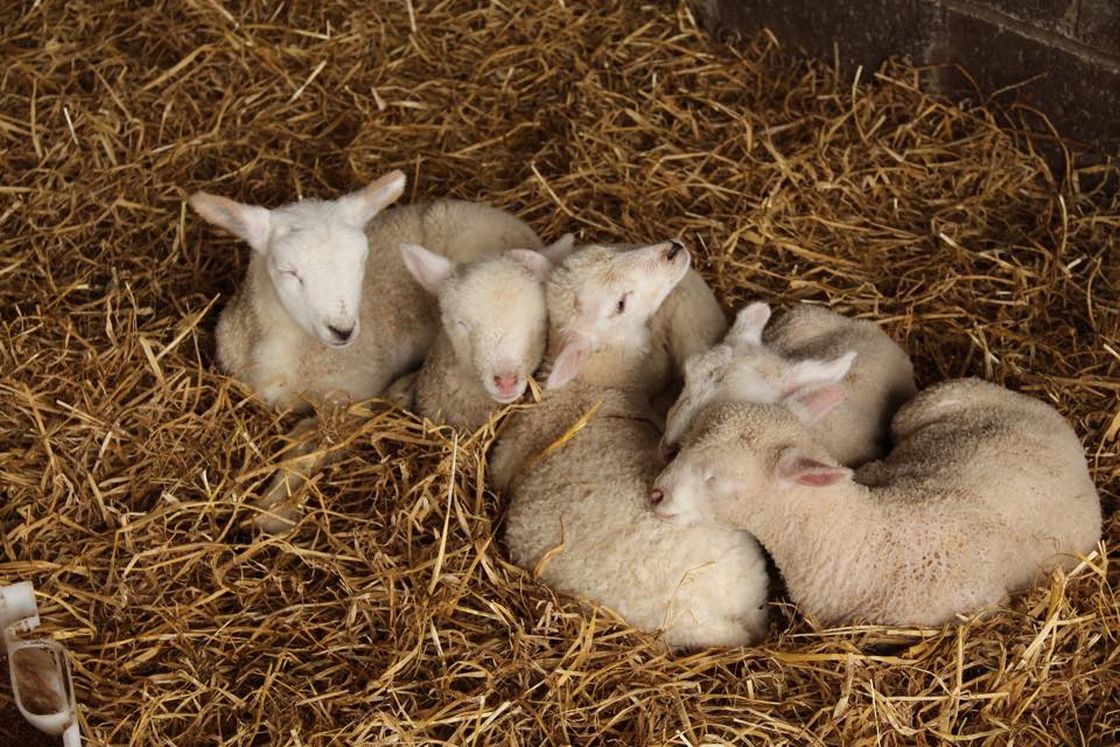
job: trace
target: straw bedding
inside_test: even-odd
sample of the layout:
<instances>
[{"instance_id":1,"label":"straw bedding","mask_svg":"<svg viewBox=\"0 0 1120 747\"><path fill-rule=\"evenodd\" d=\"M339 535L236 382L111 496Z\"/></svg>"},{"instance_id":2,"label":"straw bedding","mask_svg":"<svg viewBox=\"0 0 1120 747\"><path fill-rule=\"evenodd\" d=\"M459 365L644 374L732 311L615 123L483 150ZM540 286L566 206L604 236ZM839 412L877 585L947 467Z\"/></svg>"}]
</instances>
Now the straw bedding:
<instances>
[{"instance_id":1,"label":"straw bedding","mask_svg":"<svg viewBox=\"0 0 1120 747\"><path fill-rule=\"evenodd\" d=\"M0 9L0 319L0 584L28 578L38 586L45 630L69 646L85 733L93 745L626 744L1115 744L1120 726L1120 672L1116 497L1120 491L1120 200L1087 187L1115 170L1053 175L1026 136L999 128L991 111L953 107L921 91L919 71L893 64L853 86L821 66L798 62L767 35L725 46L699 30L687 6L553 2L251 2L236 10L205 0L107 4L45 1ZM771 635L759 648L668 656L652 636L630 629L604 610L583 610L508 564L500 539L502 500L481 488L491 430L456 434L371 402L357 431L329 418L323 428L342 457L311 486L308 517L294 536L259 539L245 525L293 420L270 412L213 367L213 322L246 265L248 249L189 215L183 199L197 188L268 205L351 190L395 166L410 173L410 200L447 194L515 209L548 240L569 229L593 240L633 241L682 235L729 310L748 298L815 301L880 322L912 352L922 382L979 374L1054 403L1077 427L1106 505L1105 554L1012 599L1000 611L946 630L820 629L788 606L778 606ZM0 744L23 733L6 688L0 688Z\"/></svg>"}]
</instances>

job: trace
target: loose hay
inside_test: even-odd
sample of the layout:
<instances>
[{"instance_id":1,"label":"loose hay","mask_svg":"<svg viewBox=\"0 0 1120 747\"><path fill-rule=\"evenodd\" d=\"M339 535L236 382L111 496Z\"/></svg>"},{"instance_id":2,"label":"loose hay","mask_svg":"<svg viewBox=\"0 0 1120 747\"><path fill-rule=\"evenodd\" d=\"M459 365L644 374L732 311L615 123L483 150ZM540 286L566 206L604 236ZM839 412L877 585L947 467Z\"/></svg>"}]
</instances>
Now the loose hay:
<instances>
[{"instance_id":1,"label":"loose hay","mask_svg":"<svg viewBox=\"0 0 1120 747\"><path fill-rule=\"evenodd\" d=\"M1081 171L1062 187L1023 135L998 129L990 111L954 108L920 91L920 72L895 64L857 86L787 55L769 35L726 47L700 33L687 7L556 3L294 2L227 10L212 2L10 4L1 12L0 217L2 583L28 578L38 586L45 630L69 646L85 731L92 745L623 744L1114 744L1120 726L1118 564L1107 555L1012 599L1004 610L949 630L819 629L785 607L762 647L667 657L653 638L554 594L508 563L498 541L502 502L480 486L491 430L459 435L374 406L358 432L326 428L344 456L312 484L308 516L295 536L255 539L244 526L290 420L270 413L213 368L213 322L245 266L248 250L187 215L183 198L198 187L270 205L301 195L338 195L395 166L411 174L410 197L474 197L517 210L548 239L568 229L602 241L684 236L729 309L746 299L811 300L881 322L912 351L922 381L977 374L1052 401L1078 428L1106 503L1106 546L1118 543L1120 342L1120 203L1115 195L1079 191ZM0 688L0 743L23 733L6 688Z\"/></svg>"}]
</instances>

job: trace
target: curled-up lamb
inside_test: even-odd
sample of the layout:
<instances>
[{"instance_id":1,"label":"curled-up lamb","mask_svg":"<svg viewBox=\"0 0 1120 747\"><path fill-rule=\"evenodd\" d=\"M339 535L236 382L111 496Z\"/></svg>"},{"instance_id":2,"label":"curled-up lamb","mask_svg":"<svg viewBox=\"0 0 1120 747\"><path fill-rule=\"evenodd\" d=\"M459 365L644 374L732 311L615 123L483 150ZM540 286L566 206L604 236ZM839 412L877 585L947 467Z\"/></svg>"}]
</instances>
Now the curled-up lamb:
<instances>
[{"instance_id":1,"label":"curled-up lamb","mask_svg":"<svg viewBox=\"0 0 1120 747\"><path fill-rule=\"evenodd\" d=\"M650 396L665 384L669 366L668 355L655 356L659 347L650 321L689 269L690 255L679 242L671 241L632 250L595 246L579 249L553 271L545 288L550 318L549 351L550 371L541 403L509 415L491 461L490 479L510 500L505 537L513 560L557 589L612 608L635 627L663 631L665 642L674 647L749 644L765 635L768 580L764 559L755 541L746 534L717 527L673 527L655 519L645 508L645 497L658 468L659 421L650 406Z\"/></svg>"},{"instance_id":2,"label":"curled-up lamb","mask_svg":"<svg viewBox=\"0 0 1120 747\"><path fill-rule=\"evenodd\" d=\"M687 359L683 392L668 413L662 451L670 459L690 421L707 403L746 402L776 402L798 389L811 385L843 384L844 401L812 426L818 442L840 463L852 467L882 455L891 417L916 391L911 361L900 347L873 322L848 318L820 307L804 304L795 306L770 325L770 305L757 301L742 308L723 342Z\"/></svg>"},{"instance_id":3,"label":"curled-up lamb","mask_svg":"<svg viewBox=\"0 0 1120 747\"><path fill-rule=\"evenodd\" d=\"M438 299L442 325L436 340L412 382L413 392L398 398L426 417L472 431L485 424L500 407L520 399L544 354L548 325L544 286L553 264L573 249L573 237L569 234L540 252L517 248L466 263L456 263L417 245L407 244L400 248L409 272Z\"/></svg>"},{"instance_id":4,"label":"curled-up lamb","mask_svg":"<svg viewBox=\"0 0 1120 747\"><path fill-rule=\"evenodd\" d=\"M843 390L836 386L794 392L784 403L745 403L708 405L685 434L679 455L658 478L649 498L654 513L672 526L719 526L749 531L770 551L786 582L792 600L827 625L855 621L891 625L937 625L968 612L998 604L1006 593L1028 584L1055 566L1069 568L1093 550L1101 535L1101 507L1079 439L1061 414L1045 403L978 379L949 381L921 392L898 412L891 427L896 446L887 458L853 471L839 465L815 439L805 420L819 417L838 402Z\"/></svg>"}]
</instances>

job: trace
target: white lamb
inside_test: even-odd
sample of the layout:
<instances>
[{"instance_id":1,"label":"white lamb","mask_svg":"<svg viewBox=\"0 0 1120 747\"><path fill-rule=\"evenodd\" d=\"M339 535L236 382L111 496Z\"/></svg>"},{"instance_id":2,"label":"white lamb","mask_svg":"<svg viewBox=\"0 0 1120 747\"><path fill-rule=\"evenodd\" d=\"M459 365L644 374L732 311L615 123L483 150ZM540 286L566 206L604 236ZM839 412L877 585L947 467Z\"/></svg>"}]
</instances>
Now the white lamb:
<instances>
[{"instance_id":1,"label":"white lamb","mask_svg":"<svg viewBox=\"0 0 1120 747\"><path fill-rule=\"evenodd\" d=\"M664 456L671 458L688 424L702 408L711 403L744 402L776 402L797 389L813 384L842 383L844 399L835 409L813 424L814 435L827 452L841 463L851 467L881 456L892 414L916 393L912 364L904 351L873 322L845 317L820 307L804 304L796 305L767 327L771 312L769 305L757 301L742 308L723 343L690 357L685 366L684 389L668 414L662 449Z\"/></svg>"},{"instance_id":2,"label":"white lamb","mask_svg":"<svg viewBox=\"0 0 1120 747\"><path fill-rule=\"evenodd\" d=\"M419 372L403 386L414 390L399 397L423 416L473 431L485 423L501 406L520 399L544 354L548 321L543 283L552 270L552 262L562 259L573 247L573 237L569 234L540 252L518 249L464 263L455 263L418 245L408 244L400 247L406 266L419 283L438 298L442 327Z\"/></svg>"},{"instance_id":3,"label":"white lamb","mask_svg":"<svg viewBox=\"0 0 1120 747\"><path fill-rule=\"evenodd\" d=\"M438 326L436 302L410 275L398 251L402 243L417 243L458 262L513 248L539 249L541 241L529 226L509 213L480 204L447 199L384 210L404 192L405 174L395 170L359 191L331 201L309 199L271 210L200 192L192 196L189 204L205 219L244 239L254 249L243 284L221 313L216 332L220 368L248 384L262 400L281 409L307 410L310 406L362 400L383 393L390 382L418 365L433 342ZM267 510L256 523L268 532L288 528L299 509L288 497L329 459L314 436L315 420L305 418L291 431L294 443L284 475L274 480L260 504Z\"/></svg>"},{"instance_id":4,"label":"white lamb","mask_svg":"<svg viewBox=\"0 0 1120 747\"><path fill-rule=\"evenodd\" d=\"M649 499L654 512L672 526L719 526L749 531L769 550L786 581L791 600L826 624L854 621L891 625L938 625L964 613L998 604L1008 591L1024 586L1055 566L1070 567L1093 550L1101 535L1101 505L1076 434L1060 414L1042 402L983 381L968 379L947 382L922 392L900 410L891 425L896 447L885 460L868 464L854 473L838 465L813 437L811 430L785 403L743 403L708 406L685 435L678 457L659 477ZM789 395L805 418L820 417L836 400L818 390Z\"/></svg>"},{"instance_id":5,"label":"white lamb","mask_svg":"<svg viewBox=\"0 0 1120 747\"><path fill-rule=\"evenodd\" d=\"M400 244L416 243L458 262L513 248L539 249L541 242L531 228L511 214L481 204L445 199L380 212L402 195L406 177L397 170L355 193L330 201L308 199L271 210L199 192L189 202L202 217L240 237L254 249L244 282L223 310L217 328L218 359L222 369L248 384L264 401L279 408L306 409L309 405L360 400L381 394L392 380L419 364L434 339L438 326L435 300L410 276L398 252Z\"/></svg>"},{"instance_id":6,"label":"white lamb","mask_svg":"<svg viewBox=\"0 0 1120 747\"><path fill-rule=\"evenodd\" d=\"M675 528L657 520L645 509L645 498L658 466L659 421L649 406L650 394L664 384L669 360L654 365L656 345L650 319L689 270L690 257L681 243L673 241L628 251L598 246L581 248L553 271L546 288L550 320L549 360L553 363L541 403L510 415L491 459L491 478L510 498L505 537L513 560L556 588L610 607L636 627L663 631L666 642L675 647L748 644L764 636L768 574L757 543L745 533L710 527ZM688 327L682 317L674 327Z\"/></svg>"}]
</instances>

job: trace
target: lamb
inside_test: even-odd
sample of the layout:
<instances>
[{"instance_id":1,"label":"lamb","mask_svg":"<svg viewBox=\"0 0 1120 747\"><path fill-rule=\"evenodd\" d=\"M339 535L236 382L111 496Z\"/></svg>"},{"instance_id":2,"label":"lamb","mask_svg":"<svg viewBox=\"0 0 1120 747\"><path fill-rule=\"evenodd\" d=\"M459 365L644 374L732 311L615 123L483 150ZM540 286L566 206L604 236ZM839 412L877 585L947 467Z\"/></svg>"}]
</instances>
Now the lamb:
<instances>
[{"instance_id":1,"label":"lamb","mask_svg":"<svg viewBox=\"0 0 1120 747\"><path fill-rule=\"evenodd\" d=\"M581 248L553 271L545 288L550 320L547 388L539 405L510 414L493 454L489 478L510 499L505 538L514 563L538 573L550 586L607 605L636 627L661 631L672 648L748 644L763 637L767 626L766 601L768 576L757 542L743 533L716 527L676 528L660 522L645 510L645 496L658 468L659 419L650 407L650 395L664 384L670 363L667 356L657 363L658 342L650 320L689 271L690 255L679 242L671 241L632 250L595 246ZM691 327L679 305L674 311L683 318L665 322L666 329Z\"/></svg>"},{"instance_id":2,"label":"lamb","mask_svg":"<svg viewBox=\"0 0 1120 747\"><path fill-rule=\"evenodd\" d=\"M405 174L395 170L359 191L331 201L309 199L271 210L199 192L189 202L202 218L244 239L254 250L243 284L222 312L216 329L219 367L244 382L265 402L280 409L305 410L324 403L358 401L381 394L389 383L421 362L437 333L436 304L410 276L397 252L401 243L418 243L457 262L512 248L538 249L542 242L528 226L511 214L481 204L445 199L380 212L399 198L405 187Z\"/></svg>"},{"instance_id":3,"label":"lamb","mask_svg":"<svg viewBox=\"0 0 1120 747\"><path fill-rule=\"evenodd\" d=\"M882 456L891 415L917 392L911 363L904 350L871 321L851 319L819 307L803 304L794 307L767 327L771 312L768 303L756 302L743 307L723 342L688 359L685 365L685 383L681 395L668 413L661 453L670 459L689 423L706 404L739 401L775 403L794 390L814 383L825 384L842 382L845 397L839 405L811 427L818 442L843 465L855 466Z\"/></svg>"},{"instance_id":4,"label":"lamb","mask_svg":"<svg viewBox=\"0 0 1120 747\"><path fill-rule=\"evenodd\" d=\"M840 387L799 389L780 403L710 404L686 433L679 456L659 476L649 498L654 514L672 526L718 526L749 531L769 550L786 581L791 599L826 625L860 621L889 625L939 625L961 614L998 604L1007 592L1026 585L1055 566L1069 568L1094 549L1101 535L1101 507L1079 440L1062 415L1040 401L974 378L945 382L922 392L898 412L891 425L896 447L883 461L869 463L854 473L836 463L815 439L807 424L837 402Z\"/></svg>"},{"instance_id":5,"label":"lamb","mask_svg":"<svg viewBox=\"0 0 1120 747\"><path fill-rule=\"evenodd\" d=\"M486 423L501 405L519 400L543 357L548 323L543 284L552 268L552 262L561 259L573 249L573 236L568 234L540 252L518 249L464 263L456 263L415 244L402 244L401 251L406 267L416 280L439 300L442 327L419 373L395 385L397 403L414 408L423 416L473 431Z\"/></svg>"},{"instance_id":6,"label":"lamb","mask_svg":"<svg viewBox=\"0 0 1120 747\"><path fill-rule=\"evenodd\" d=\"M464 261L512 248L539 249L541 241L530 227L509 213L477 203L446 199L382 211L400 197L405 187L405 174L395 170L359 191L331 201L309 199L271 210L199 192L189 202L202 218L244 239L254 251L243 283L221 314L216 331L219 367L244 382L268 405L297 411L366 399L383 393L390 382L420 363L435 337L438 322L435 302L409 274L398 252L401 243L419 243L452 260ZM328 458L313 436L316 420L305 417L291 432L294 445L285 474L274 480L260 503L267 510L255 522L268 532L287 528L299 509L288 498Z\"/></svg>"}]
</instances>

